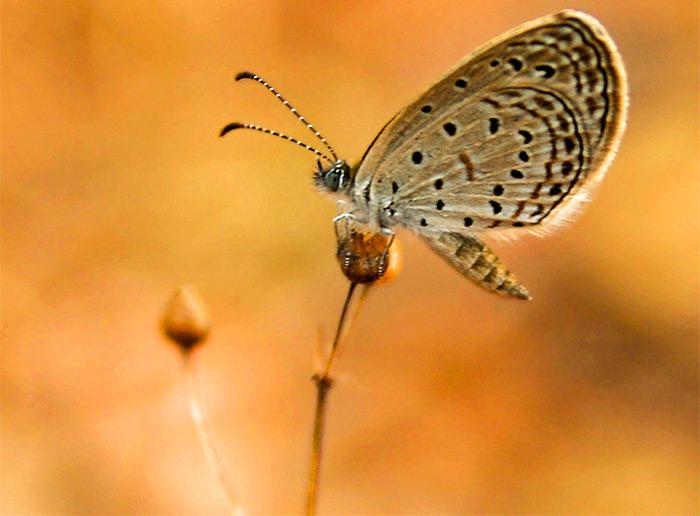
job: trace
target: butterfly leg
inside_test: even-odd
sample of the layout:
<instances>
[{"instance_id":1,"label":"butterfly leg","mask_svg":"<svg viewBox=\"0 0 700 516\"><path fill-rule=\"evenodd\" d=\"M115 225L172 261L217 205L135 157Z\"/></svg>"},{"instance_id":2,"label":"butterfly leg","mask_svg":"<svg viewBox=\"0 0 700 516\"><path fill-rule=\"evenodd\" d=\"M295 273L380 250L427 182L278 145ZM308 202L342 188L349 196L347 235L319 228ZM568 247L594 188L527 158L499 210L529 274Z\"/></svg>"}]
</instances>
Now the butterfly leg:
<instances>
[{"instance_id":1,"label":"butterfly leg","mask_svg":"<svg viewBox=\"0 0 700 516\"><path fill-rule=\"evenodd\" d=\"M388 254L392 244L393 244L395 237L395 233L387 228L382 228L382 233L384 234L388 234L384 233L384 229L387 229L389 231L388 235L390 236L389 237L385 248L382 257L382 264L386 264L388 259ZM384 272L382 268L382 276Z\"/></svg>"},{"instance_id":2,"label":"butterfly leg","mask_svg":"<svg viewBox=\"0 0 700 516\"><path fill-rule=\"evenodd\" d=\"M354 221L355 219L351 212L345 212L338 215L332 219L337 240L340 241L344 234L348 233L348 227L349 223ZM341 222L344 222L344 231L339 231L339 226Z\"/></svg>"},{"instance_id":3,"label":"butterfly leg","mask_svg":"<svg viewBox=\"0 0 700 516\"><path fill-rule=\"evenodd\" d=\"M355 219L354 215L350 212L345 212L338 215L332 219L333 223L336 224L340 221L346 219Z\"/></svg>"}]
</instances>

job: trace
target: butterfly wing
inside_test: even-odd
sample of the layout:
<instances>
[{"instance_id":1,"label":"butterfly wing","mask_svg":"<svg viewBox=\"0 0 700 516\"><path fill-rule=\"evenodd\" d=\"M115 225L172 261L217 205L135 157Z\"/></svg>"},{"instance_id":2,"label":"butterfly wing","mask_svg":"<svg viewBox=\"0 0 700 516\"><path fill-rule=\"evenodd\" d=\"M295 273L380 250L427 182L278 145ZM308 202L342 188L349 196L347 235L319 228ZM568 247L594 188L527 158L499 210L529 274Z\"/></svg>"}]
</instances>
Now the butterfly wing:
<instances>
[{"instance_id":1,"label":"butterfly wing","mask_svg":"<svg viewBox=\"0 0 700 516\"><path fill-rule=\"evenodd\" d=\"M372 217L383 226L402 223L429 238L443 231L465 234L493 229L538 230L562 218L582 201L584 192L601 179L619 143L626 116L626 82L620 56L603 27L588 15L568 10L524 24L475 51L388 124L365 155L356 174L354 196L359 206L364 200Z\"/></svg>"}]
</instances>

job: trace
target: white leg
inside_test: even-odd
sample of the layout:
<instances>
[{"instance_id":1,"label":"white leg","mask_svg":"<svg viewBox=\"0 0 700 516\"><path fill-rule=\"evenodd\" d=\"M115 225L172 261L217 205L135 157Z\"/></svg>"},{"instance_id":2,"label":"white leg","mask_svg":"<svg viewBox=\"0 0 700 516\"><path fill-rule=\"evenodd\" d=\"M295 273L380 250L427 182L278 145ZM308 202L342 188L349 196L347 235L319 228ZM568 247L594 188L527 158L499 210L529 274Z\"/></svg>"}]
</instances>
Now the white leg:
<instances>
[{"instance_id":1,"label":"white leg","mask_svg":"<svg viewBox=\"0 0 700 516\"><path fill-rule=\"evenodd\" d=\"M338 226L341 221L345 221L346 227L346 232L348 231L347 227L348 221L355 219L351 212L344 212L333 218L334 230L335 230L336 238L339 243L341 239L341 235L339 231Z\"/></svg>"},{"instance_id":2,"label":"white leg","mask_svg":"<svg viewBox=\"0 0 700 516\"><path fill-rule=\"evenodd\" d=\"M332 219L332 220L334 224L340 221L341 220L348 218L349 219L354 219L353 213L349 212L345 212L338 215Z\"/></svg>"}]
</instances>

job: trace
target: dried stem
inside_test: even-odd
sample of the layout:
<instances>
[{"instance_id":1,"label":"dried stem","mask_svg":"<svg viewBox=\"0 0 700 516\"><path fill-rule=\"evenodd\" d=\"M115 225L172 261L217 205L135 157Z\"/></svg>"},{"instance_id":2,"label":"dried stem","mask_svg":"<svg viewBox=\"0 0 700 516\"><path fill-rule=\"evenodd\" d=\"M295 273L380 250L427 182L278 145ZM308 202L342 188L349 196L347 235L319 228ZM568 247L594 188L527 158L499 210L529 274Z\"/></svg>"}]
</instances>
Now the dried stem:
<instances>
[{"instance_id":1,"label":"dried stem","mask_svg":"<svg viewBox=\"0 0 700 516\"><path fill-rule=\"evenodd\" d=\"M189 352L183 352L183 370L185 377L189 409L201 446L212 474L216 476L224 491L231 513L237 516L244 516L244 512L240 505L239 498L233 484L230 472L216 440L211 430L211 424L200 400L195 368L192 356Z\"/></svg>"},{"instance_id":2,"label":"dried stem","mask_svg":"<svg viewBox=\"0 0 700 516\"><path fill-rule=\"evenodd\" d=\"M307 489L306 514L312 516L316 514L319 477L321 463L327 403L327 397L333 382L331 372L337 352L366 295L370 285L363 285L361 296L351 316L349 316L351 303L357 286L357 282L351 282L339 319L334 339L321 373L314 375L313 379L317 390L312 443L311 459Z\"/></svg>"},{"instance_id":3,"label":"dried stem","mask_svg":"<svg viewBox=\"0 0 700 516\"><path fill-rule=\"evenodd\" d=\"M312 440L311 462L310 467L307 491L306 514L311 516L316 514L318 483L324 433L327 395L332 383L331 379L315 375L313 378L317 389L317 393Z\"/></svg>"}]
</instances>

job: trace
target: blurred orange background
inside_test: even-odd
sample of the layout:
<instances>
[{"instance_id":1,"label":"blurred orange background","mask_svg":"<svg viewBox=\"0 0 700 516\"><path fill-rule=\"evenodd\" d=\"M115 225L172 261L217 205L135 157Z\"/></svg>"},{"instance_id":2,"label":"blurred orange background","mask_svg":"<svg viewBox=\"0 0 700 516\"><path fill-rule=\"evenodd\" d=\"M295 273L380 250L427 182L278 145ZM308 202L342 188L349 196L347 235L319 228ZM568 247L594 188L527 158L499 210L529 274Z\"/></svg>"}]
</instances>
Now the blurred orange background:
<instances>
[{"instance_id":1,"label":"blurred orange background","mask_svg":"<svg viewBox=\"0 0 700 516\"><path fill-rule=\"evenodd\" d=\"M246 509L253 513L288 513L302 510L314 397L312 382L319 329L329 340L347 287L334 258L333 205L310 186L314 157L290 145L252 132L217 138L217 131L230 120L256 122L309 139L306 131L258 84L233 82L235 72L249 69L263 75L296 105L350 162L356 161L386 120L475 47L520 23L569 6L598 16L616 41L628 67L632 109L621 149L596 197L577 222L545 239L531 238L492 246L535 297L531 302L508 301L472 286L412 235L401 233L404 269L395 281L372 292L338 363L338 380L331 394L319 510L326 514L696 514L698 510L698 6L696 1L574 2L545 1L321 2L283 1L217 2L58 1L2 3L2 513L11 514L226 514L224 497L206 465L186 409L178 353L157 333L160 310L178 284L198 284L213 314L213 335L198 354L202 390Z\"/></svg>"}]
</instances>

